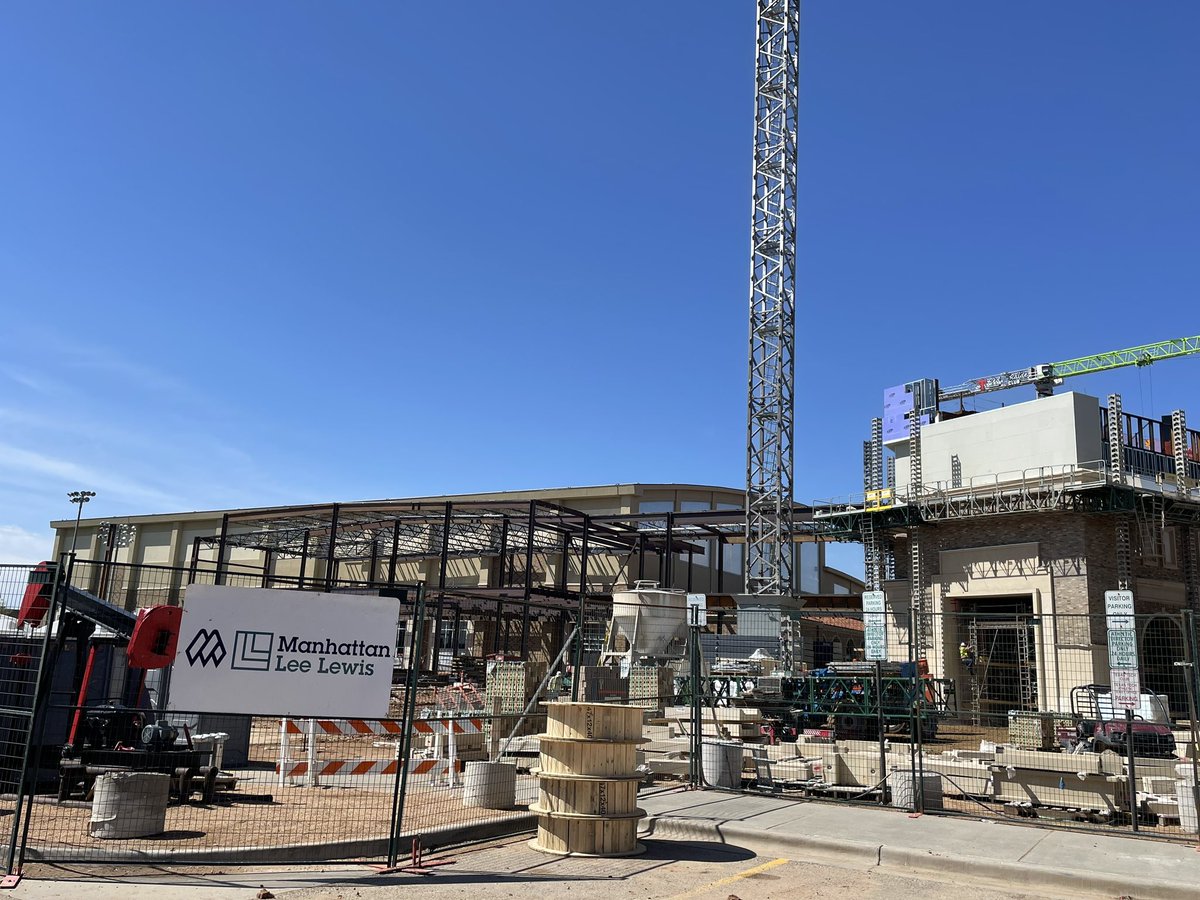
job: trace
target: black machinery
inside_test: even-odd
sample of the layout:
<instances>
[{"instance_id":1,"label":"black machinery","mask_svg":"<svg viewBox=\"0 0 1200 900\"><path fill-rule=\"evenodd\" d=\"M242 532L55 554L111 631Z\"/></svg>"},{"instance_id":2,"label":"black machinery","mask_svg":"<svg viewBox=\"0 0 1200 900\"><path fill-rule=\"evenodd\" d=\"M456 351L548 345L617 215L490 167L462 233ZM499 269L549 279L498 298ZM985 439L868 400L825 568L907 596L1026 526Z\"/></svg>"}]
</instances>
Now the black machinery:
<instances>
[{"instance_id":1,"label":"black machinery","mask_svg":"<svg viewBox=\"0 0 1200 900\"><path fill-rule=\"evenodd\" d=\"M833 664L801 674L760 676L732 702L758 707L774 740L790 740L807 731L825 731L837 738L871 740L878 739L881 719L884 731L893 734L911 734L917 721L922 739L932 739L937 733L938 720L954 709L954 685L952 680L931 678L920 663L882 663L877 676L876 663L851 661Z\"/></svg>"},{"instance_id":2,"label":"black machinery","mask_svg":"<svg viewBox=\"0 0 1200 900\"><path fill-rule=\"evenodd\" d=\"M58 749L59 800L88 795L97 776L116 771L154 772L172 775L175 794L182 802L198 789L207 803L214 795L218 771L209 764L209 752L193 749L185 728L185 746L178 747L179 730L165 719L161 693L157 711L152 707L146 685L148 671L165 670L174 659L183 609L165 605L130 613L70 584L57 585L62 612L47 664L53 672L73 641L76 657L72 678L72 695L76 699L65 720L47 731L48 743ZM56 564L44 561L32 572L17 619L17 627L41 625L49 609L58 574Z\"/></svg>"}]
</instances>

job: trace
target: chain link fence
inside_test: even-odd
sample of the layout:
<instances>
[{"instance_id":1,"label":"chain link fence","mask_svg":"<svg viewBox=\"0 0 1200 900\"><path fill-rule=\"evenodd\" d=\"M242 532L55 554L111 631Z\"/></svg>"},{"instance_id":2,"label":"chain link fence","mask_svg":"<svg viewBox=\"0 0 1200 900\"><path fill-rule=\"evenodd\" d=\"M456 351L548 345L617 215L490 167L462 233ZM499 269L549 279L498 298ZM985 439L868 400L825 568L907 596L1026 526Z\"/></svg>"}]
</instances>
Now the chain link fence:
<instances>
[{"instance_id":1,"label":"chain link fence","mask_svg":"<svg viewBox=\"0 0 1200 900\"><path fill-rule=\"evenodd\" d=\"M1128 704L1128 681L1111 684L1105 616L1037 615L1017 601L927 617L916 636L904 611L888 609L882 624L854 609L792 609L723 596L700 598L696 608L682 592L655 591L588 598L428 592L420 585L335 584L335 591L387 592L400 602L391 702L386 718L371 720L169 712L173 732L156 733L162 672L129 668L120 611L182 602L189 583L212 583L212 573L165 567L65 562L57 568L0 566L0 600L10 613L0 628L0 812L8 825L10 870L23 858L64 861L195 863L312 862L354 858L394 864L415 842L429 846L530 829L544 797L537 770L547 703L570 700L641 707L644 737L636 756L641 785L683 784L809 800L885 805L909 811L1125 830L1152 837L1196 839L1196 632L1194 616L1181 611L1138 615L1117 654L1136 663L1139 688ZM112 799L96 789L116 774L153 782L166 800L143 813L126 803L124 820L146 836L105 833ZM107 628L72 612L68 585L101 599L114 617ZM300 587L235 571L221 580L240 587ZM151 828L139 816L161 816Z\"/></svg>"},{"instance_id":2,"label":"chain link fence","mask_svg":"<svg viewBox=\"0 0 1200 900\"><path fill-rule=\"evenodd\" d=\"M1110 661L1126 668L1111 673L1106 616L1036 615L1018 600L929 617L925 650L917 651L907 615L889 609L882 632L859 612L741 608L724 614L709 612L695 652L702 679L702 731L730 755L706 747L697 779L711 786L805 798L881 804L924 813L1019 819L1037 823L1120 829L1148 837L1197 839L1196 624L1190 611L1136 615Z\"/></svg>"}]
</instances>

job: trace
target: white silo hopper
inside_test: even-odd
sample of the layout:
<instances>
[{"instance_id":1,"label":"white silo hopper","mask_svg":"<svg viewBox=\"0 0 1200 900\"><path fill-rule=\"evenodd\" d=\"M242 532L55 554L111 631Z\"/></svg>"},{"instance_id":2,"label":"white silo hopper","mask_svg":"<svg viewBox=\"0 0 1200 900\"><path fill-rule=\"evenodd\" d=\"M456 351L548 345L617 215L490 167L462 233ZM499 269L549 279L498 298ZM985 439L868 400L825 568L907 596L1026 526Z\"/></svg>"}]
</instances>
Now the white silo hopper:
<instances>
[{"instance_id":1,"label":"white silo hopper","mask_svg":"<svg viewBox=\"0 0 1200 900\"><path fill-rule=\"evenodd\" d=\"M638 581L632 590L613 592L612 616L607 644L602 658L624 658L629 660L682 658L686 651L686 595L684 591L660 589L656 582ZM629 642L629 651L615 652L613 647L618 633Z\"/></svg>"}]
</instances>

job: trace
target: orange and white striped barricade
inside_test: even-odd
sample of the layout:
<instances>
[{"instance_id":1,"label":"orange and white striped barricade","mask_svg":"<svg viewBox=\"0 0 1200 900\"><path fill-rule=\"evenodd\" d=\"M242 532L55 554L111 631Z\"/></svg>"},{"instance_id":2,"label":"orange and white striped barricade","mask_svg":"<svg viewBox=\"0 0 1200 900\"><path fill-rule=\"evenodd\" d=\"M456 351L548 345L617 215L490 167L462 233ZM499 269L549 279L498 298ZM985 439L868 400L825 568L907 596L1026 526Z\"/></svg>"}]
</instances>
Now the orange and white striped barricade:
<instances>
[{"instance_id":1,"label":"orange and white striped barricade","mask_svg":"<svg viewBox=\"0 0 1200 900\"><path fill-rule=\"evenodd\" d=\"M318 761L316 753L317 738L321 736L349 736L390 738L395 744L397 757L401 750L402 724L393 720L345 719L317 719L299 720L283 718L280 725L279 761L277 765L278 783L283 787L291 779L304 778L307 785L316 786L321 776L355 776L395 774L397 760L343 759ZM481 733L484 727L481 719L440 718L415 720L412 733L438 736L432 759L411 759L408 764L410 774L430 774L430 782L437 783L444 779L452 787L458 786L462 765L457 758L455 735ZM294 759L291 754L293 738L303 736L304 759ZM446 738L447 752L443 758L440 737Z\"/></svg>"}]
</instances>

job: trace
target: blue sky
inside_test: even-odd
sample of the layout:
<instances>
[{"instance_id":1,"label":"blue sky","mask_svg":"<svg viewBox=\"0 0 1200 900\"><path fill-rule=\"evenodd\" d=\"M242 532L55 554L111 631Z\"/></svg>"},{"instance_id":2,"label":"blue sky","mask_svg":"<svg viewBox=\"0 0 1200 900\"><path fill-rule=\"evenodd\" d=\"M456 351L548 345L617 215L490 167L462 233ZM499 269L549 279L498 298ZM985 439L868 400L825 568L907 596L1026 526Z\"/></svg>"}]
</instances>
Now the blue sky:
<instances>
[{"instance_id":1,"label":"blue sky","mask_svg":"<svg viewBox=\"0 0 1200 900\"><path fill-rule=\"evenodd\" d=\"M754 4L748 0L678 4L566 2L126 3L9 3L0 16L0 289L5 337L0 364L0 560L38 559L49 548L49 520L72 516L66 490L95 489L90 516L629 481L744 482L746 326ZM951 381L1200 331L1199 6L1191 2L808 2L802 26L798 312L797 496L805 501L859 488L862 440L886 386L925 376ZM1127 409L1157 414L1191 404L1200 423L1200 359L1076 380L1086 393L1123 392ZM830 556L861 571L857 547Z\"/></svg>"}]
</instances>

